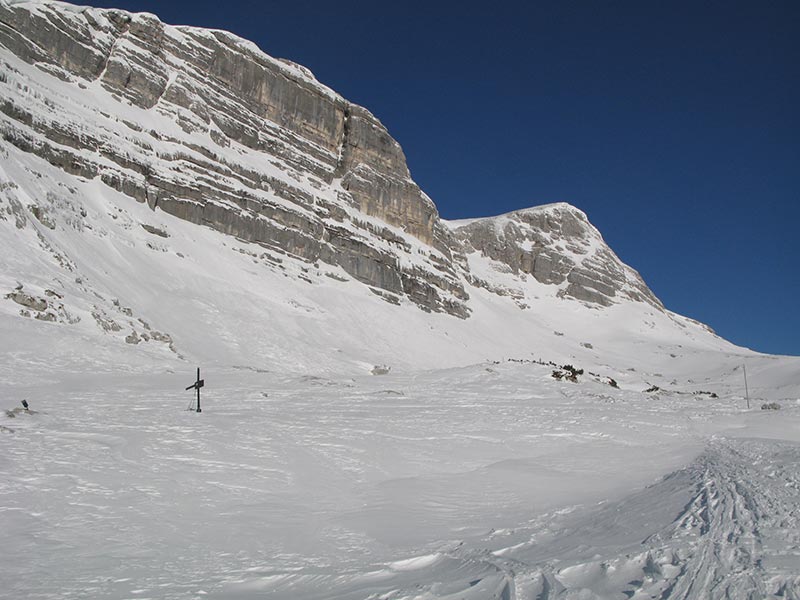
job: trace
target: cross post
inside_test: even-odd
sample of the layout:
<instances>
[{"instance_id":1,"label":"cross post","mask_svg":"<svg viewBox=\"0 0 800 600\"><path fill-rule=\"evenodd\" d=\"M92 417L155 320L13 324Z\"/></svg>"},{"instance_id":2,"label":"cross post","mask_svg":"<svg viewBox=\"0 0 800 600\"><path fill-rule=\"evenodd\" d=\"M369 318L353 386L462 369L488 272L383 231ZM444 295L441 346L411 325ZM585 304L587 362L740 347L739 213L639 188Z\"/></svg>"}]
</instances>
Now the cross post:
<instances>
[{"instance_id":1,"label":"cross post","mask_svg":"<svg viewBox=\"0 0 800 600\"><path fill-rule=\"evenodd\" d=\"M200 388L204 386L204 381L200 377L200 369L198 366L197 371L197 378L195 383L187 387L186 390L196 389L197 398L196 403L196 412L201 412L200 399Z\"/></svg>"}]
</instances>

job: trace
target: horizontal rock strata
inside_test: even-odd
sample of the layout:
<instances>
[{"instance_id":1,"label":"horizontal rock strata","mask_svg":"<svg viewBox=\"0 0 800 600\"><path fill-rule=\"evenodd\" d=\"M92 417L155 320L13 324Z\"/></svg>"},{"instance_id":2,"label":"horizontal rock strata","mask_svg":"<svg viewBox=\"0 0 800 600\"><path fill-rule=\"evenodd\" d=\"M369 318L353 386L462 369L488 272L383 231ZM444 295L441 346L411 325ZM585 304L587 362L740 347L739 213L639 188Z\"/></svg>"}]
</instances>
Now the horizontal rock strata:
<instances>
[{"instance_id":1,"label":"horizontal rock strata","mask_svg":"<svg viewBox=\"0 0 800 600\"><path fill-rule=\"evenodd\" d=\"M469 272L465 252L479 252L543 283L561 286L562 295L603 306L622 298L660 305L638 275L620 262L580 211L563 204L546 210L521 211L491 220L477 220L454 231L440 220L436 207L411 178L402 149L370 111L349 102L319 82L304 67L266 55L249 42L222 31L165 25L153 15L81 7L45 0L0 0L0 135L7 141L80 178L99 178L104 184L156 209L310 262L339 266L351 277L385 293L382 298L405 298L425 310L445 312L464 318L469 316L467 284L479 284Z\"/></svg>"}]
</instances>

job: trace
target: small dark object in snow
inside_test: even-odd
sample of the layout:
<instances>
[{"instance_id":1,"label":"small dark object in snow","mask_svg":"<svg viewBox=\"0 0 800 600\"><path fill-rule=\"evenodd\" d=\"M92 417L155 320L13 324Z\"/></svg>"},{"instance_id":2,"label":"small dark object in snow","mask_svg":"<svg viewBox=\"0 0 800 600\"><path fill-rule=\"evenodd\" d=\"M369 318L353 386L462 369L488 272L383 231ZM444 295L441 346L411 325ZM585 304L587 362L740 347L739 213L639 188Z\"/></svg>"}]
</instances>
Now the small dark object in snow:
<instances>
[{"instance_id":1,"label":"small dark object in snow","mask_svg":"<svg viewBox=\"0 0 800 600\"><path fill-rule=\"evenodd\" d=\"M568 364L561 367L566 373L564 375L564 379L577 384L578 376L579 376L584 374L584 370L580 369Z\"/></svg>"},{"instance_id":2,"label":"small dark object in snow","mask_svg":"<svg viewBox=\"0 0 800 600\"><path fill-rule=\"evenodd\" d=\"M619 387L618 384L613 378L609 377L608 380L609 385L614 388L618 388Z\"/></svg>"},{"instance_id":3,"label":"small dark object in snow","mask_svg":"<svg viewBox=\"0 0 800 600\"><path fill-rule=\"evenodd\" d=\"M654 385L644 391L646 392L644 393L651 393L660 391L660 387Z\"/></svg>"},{"instance_id":4,"label":"small dark object in snow","mask_svg":"<svg viewBox=\"0 0 800 600\"><path fill-rule=\"evenodd\" d=\"M771 403L766 403L762 404L761 409L764 410L779 410L782 406L776 402L769 402Z\"/></svg>"},{"instance_id":5,"label":"small dark object in snow","mask_svg":"<svg viewBox=\"0 0 800 600\"><path fill-rule=\"evenodd\" d=\"M197 368L197 378L196 382L186 388L187 391L192 389L196 389L197 393L196 404L196 412L201 412L200 401L200 388L204 387L204 380L200 378L200 368Z\"/></svg>"},{"instance_id":6,"label":"small dark object in snow","mask_svg":"<svg viewBox=\"0 0 800 600\"><path fill-rule=\"evenodd\" d=\"M23 399L21 402L22 405L26 411L29 409L29 405L26 399Z\"/></svg>"},{"instance_id":7,"label":"small dark object in snow","mask_svg":"<svg viewBox=\"0 0 800 600\"><path fill-rule=\"evenodd\" d=\"M146 224L141 224L141 227L148 232L154 235L164 238L168 238L171 236L167 232L163 230L153 226Z\"/></svg>"}]
</instances>

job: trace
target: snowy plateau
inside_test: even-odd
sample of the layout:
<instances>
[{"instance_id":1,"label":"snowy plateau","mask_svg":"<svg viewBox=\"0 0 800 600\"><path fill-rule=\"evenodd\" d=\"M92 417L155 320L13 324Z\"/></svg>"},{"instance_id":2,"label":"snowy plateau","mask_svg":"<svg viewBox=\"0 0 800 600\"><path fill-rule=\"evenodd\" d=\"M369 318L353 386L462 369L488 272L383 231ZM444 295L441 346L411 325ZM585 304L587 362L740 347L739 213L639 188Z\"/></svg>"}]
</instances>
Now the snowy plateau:
<instances>
[{"instance_id":1,"label":"snowy plateau","mask_svg":"<svg viewBox=\"0 0 800 600\"><path fill-rule=\"evenodd\" d=\"M800 358L764 355L729 343L703 325L665 309L634 270L620 262L582 212L565 203L540 206L493 218L446 223L409 175L402 150L374 116L328 89L302 66L269 57L251 43L225 32L164 25L155 16L36 0L0 1L0 599L445 599L488 600L798 599L800 589ZM193 411L196 368L203 369L202 412Z\"/></svg>"}]
</instances>

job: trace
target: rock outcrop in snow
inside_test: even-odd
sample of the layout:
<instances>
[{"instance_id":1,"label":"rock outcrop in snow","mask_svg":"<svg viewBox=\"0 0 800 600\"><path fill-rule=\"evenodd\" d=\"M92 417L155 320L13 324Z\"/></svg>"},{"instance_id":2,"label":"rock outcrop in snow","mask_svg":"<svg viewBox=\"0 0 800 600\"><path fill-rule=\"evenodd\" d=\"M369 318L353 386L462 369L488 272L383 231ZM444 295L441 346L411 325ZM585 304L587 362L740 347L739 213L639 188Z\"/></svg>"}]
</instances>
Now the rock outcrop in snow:
<instances>
[{"instance_id":1,"label":"rock outcrop in snow","mask_svg":"<svg viewBox=\"0 0 800 600\"><path fill-rule=\"evenodd\" d=\"M559 294L577 299L607 306L620 297L651 304L662 309L660 301L654 296L636 271L623 264L603 240L599 231L591 225L583 212L564 202L510 213L496 217L472 220L464 224L453 224L456 234L467 250L479 251L484 256L508 266L515 273L529 274L542 283L562 286ZM486 285L479 279L474 279L475 284Z\"/></svg>"},{"instance_id":2,"label":"rock outcrop in snow","mask_svg":"<svg viewBox=\"0 0 800 600\"><path fill-rule=\"evenodd\" d=\"M46 0L0 0L0 43L4 60L0 67L0 134L4 140L79 178L96 179L148 206L309 263L339 266L352 278L372 287L380 297L394 303L405 297L425 310L470 316L468 285L497 289L471 272L465 253L475 252L544 283L560 286L560 295L606 306L622 298L662 306L637 274L619 261L581 212L566 205L521 211L493 219L480 219L453 231L440 220L436 207L411 178L402 149L370 111L353 104L318 82L306 68L267 56L249 42L222 31L164 25L155 15L80 7Z\"/></svg>"}]
</instances>

